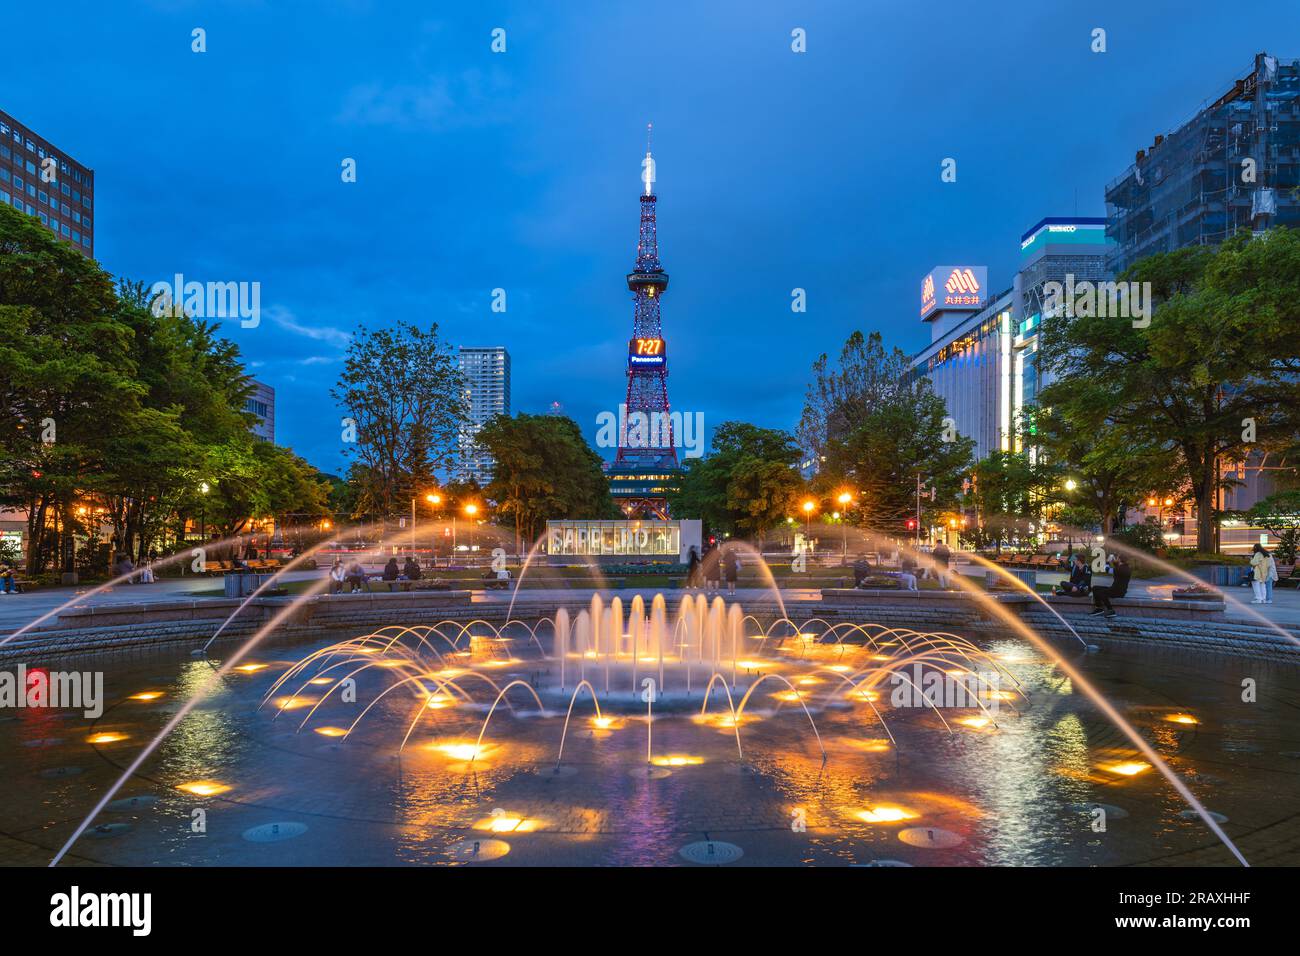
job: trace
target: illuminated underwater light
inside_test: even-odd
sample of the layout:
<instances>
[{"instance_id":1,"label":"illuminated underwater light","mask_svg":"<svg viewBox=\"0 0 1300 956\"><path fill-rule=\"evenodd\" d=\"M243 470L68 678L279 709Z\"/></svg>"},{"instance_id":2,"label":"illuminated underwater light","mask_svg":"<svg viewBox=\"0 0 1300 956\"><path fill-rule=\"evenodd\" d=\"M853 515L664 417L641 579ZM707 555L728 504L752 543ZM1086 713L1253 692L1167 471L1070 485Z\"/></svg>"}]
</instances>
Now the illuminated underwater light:
<instances>
[{"instance_id":1,"label":"illuminated underwater light","mask_svg":"<svg viewBox=\"0 0 1300 956\"><path fill-rule=\"evenodd\" d=\"M199 796L215 796L229 791L231 787L222 783L213 781L194 781L179 785L177 789Z\"/></svg>"},{"instance_id":2,"label":"illuminated underwater light","mask_svg":"<svg viewBox=\"0 0 1300 956\"><path fill-rule=\"evenodd\" d=\"M94 745L109 744L119 742L128 739L127 734L112 732L101 732L93 735L87 739L87 742Z\"/></svg>"},{"instance_id":3,"label":"illuminated underwater light","mask_svg":"<svg viewBox=\"0 0 1300 956\"><path fill-rule=\"evenodd\" d=\"M132 695L127 699L145 702L152 701L160 698L164 695L160 692L148 691Z\"/></svg>"},{"instance_id":4,"label":"illuminated underwater light","mask_svg":"<svg viewBox=\"0 0 1300 956\"><path fill-rule=\"evenodd\" d=\"M1134 760L1107 765L1103 765L1102 769L1117 774L1125 776L1136 776L1145 772L1151 769L1151 765L1144 761L1138 761Z\"/></svg>"},{"instance_id":5,"label":"illuminated underwater light","mask_svg":"<svg viewBox=\"0 0 1300 956\"><path fill-rule=\"evenodd\" d=\"M860 811L854 814L857 819L870 823L895 823L918 818L918 815L905 808L893 805L879 805Z\"/></svg>"},{"instance_id":6,"label":"illuminated underwater light","mask_svg":"<svg viewBox=\"0 0 1300 956\"><path fill-rule=\"evenodd\" d=\"M1190 714L1182 713L1173 713L1165 716L1165 720L1169 722L1184 725L1196 725L1200 723L1198 719Z\"/></svg>"}]
</instances>

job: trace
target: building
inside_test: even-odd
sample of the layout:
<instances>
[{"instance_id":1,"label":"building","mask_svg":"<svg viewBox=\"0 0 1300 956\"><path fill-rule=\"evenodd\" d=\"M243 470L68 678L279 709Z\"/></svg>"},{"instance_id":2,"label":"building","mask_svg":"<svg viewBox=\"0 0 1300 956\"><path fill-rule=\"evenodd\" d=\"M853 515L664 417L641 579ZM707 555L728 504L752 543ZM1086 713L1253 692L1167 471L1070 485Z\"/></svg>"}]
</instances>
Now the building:
<instances>
[{"instance_id":1,"label":"building","mask_svg":"<svg viewBox=\"0 0 1300 956\"><path fill-rule=\"evenodd\" d=\"M1144 256L1190 246L1218 243L1242 231L1258 233L1274 225L1300 226L1300 201L1295 192L1300 183L1300 60L1283 61L1259 52L1251 70L1214 99L1203 104L1191 118L1168 135L1156 135L1150 147L1137 152L1134 164L1104 189L1109 222L1107 234L1115 243L1110 265L1117 274Z\"/></svg>"},{"instance_id":2,"label":"building","mask_svg":"<svg viewBox=\"0 0 1300 956\"><path fill-rule=\"evenodd\" d=\"M986 267L964 265L935 267L921 281L920 317L930 328L931 344L912 359L912 373L929 377L936 393L943 397L957 432L976 441L975 456L980 459L995 451L1022 451L1021 420L1024 408L1033 404L1046 382L1037 360L1045 284L1106 280L1107 263L1112 245L1105 233L1106 219L1090 217L1045 217L1021 235L1021 263L1010 288L989 295Z\"/></svg>"},{"instance_id":3,"label":"building","mask_svg":"<svg viewBox=\"0 0 1300 956\"><path fill-rule=\"evenodd\" d=\"M454 474L457 481L473 481L483 487L491 481L494 464L491 455L479 447L475 439L478 432L488 420L498 414L509 415L511 406L510 389L510 355L504 347L460 347L459 352L459 365L465 380L465 396L469 412L469 419L459 438L459 452Z\"/></svg>"},{"instance_id":4,"label":"building","mask_svg":"<svg viewBox=\"0 0 1300 956\"><path fill-rule=\"evenodd\" d=\"M687 564L692 547L700 554L702 550L702 522L698 519L676 520L551 520L546 522L547 562L552 565L579 564L670 563Z\"/></svg>"},{"instance_id":5,"label":"building","mask_svg":"<svg viewBox=\"0 0 1300 956\"><path fill-rule=\"evenodd\" d=\"M94 256L94 173L8 114L0 110L0 201L37 218L57 236L88 256Z\"/></svg>"},{"instance_id":6,"label":"building","mask_svg":"<svg viewBox=\"0 0 1300 956\"><path fill-rule=\"evenodd\" d=\"M275 390L270 386L255 380L249 380L253 390L245 402L244 410L257 416L258 421L251 426L251 431L258 440L275 443Z\"/></svg>"},{"instance_id":7,"label":"building","mask_svg":"<svg viewBox=\"0 0 1300 956\"><path fill-rule=\"evenodd\" d=\"M1117 274L1145 256L1191 246L1216 244L1242 232L1258 234L1274 226L1300 227L1300 59L1282 60L1262 52L1255 56L1251 70L1214 99L1203 103L1192 117L1168 135L1156 135L1150 147L1137 151L1135 163L1105 188L1109 236L1115 243L1109 263ZM1221 466L1225 480L1241 482L1222 491L1220 507L1225 510L1245 510L1275 490L1272 475L1283 467L1258 453L1242 464L1224 461ZM1240 547L1251 540L1240 527L1223 537L1223 547Z\"/></svg>"}]
</instances>

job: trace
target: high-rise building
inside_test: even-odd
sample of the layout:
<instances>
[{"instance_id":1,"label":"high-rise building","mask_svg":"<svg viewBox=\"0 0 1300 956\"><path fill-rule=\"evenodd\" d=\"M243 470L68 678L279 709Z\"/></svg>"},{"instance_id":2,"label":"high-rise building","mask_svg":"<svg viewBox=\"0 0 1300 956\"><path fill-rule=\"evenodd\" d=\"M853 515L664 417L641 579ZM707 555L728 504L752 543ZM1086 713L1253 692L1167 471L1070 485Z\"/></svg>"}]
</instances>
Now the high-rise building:
<instances>
[{"instance_id":1,"label":"high-rise building","mask_svg":"<svg viewBox=\"0 0 1300 956\"><path fill-rule=\"evenodd\" d=\"M249 380L253 390L245 402L245 410L257 416L258 421L252 425L251 431L258 440L274 443L275 439L275 391L273 387L255 380Z\"/></svg>"},{"instance_id":2,"label":"high-rise building","mask_svg":"<svg viewBox=\"0 0 1300 956\"><path fill-rule=\"evenodd\" d=\"M1144 256L1190 246L1218 243L1242 231L1258 233L1274 225L1300 226L1300 201L1295 192L1300 183L1300 60L1285 61L1259 52L1249 73L1234 82L1227 91L1202 105L1192 118L1167 135L1157 135L1149 148L1137 152L1134 164L1104 189L1109 221L1107 233L1116 242L1110 264L1117 274Z\"/></svg>"},{"instance_id":3,"label":"high-rise building","mask_svg":"<svg viewBox=\"0 0 1300 956\"><path fill-rule=\"evenodd\" d=\"M456 479L462 481L472 480L484 487L491 479L494 462L490 454L479 446L476 439L479 430L493 415L510 415L510 355L503 346L488 347L459 347L459 365L465 380L465 396L468 407L469 419L459 438L459 455L454 471Z\"/></svg>"},{"instance_id":4,"label":"high-rise building","mask_svg":"<svg viewBox=\"0 0 1300 956\"><path fill-rule=\"evenodd\" d=\"M1090 217L1046 217L1021 236L1021 263L1010 288L992 295L987 293L987 270L978 266L939 266L922 279L921 317L930 327L932 343L913 358L912 374L928 376L936 393L944 398L958 433L976 440L975 457L981 458L996 450L1022 451L1021 419L1024 408L1033 404L1046 381L1037 359L1046 283L1103 282L1107 277L1107 259L1112 246L1105 234L1106 219Z\"/></svg>"},{"instance_id":5,"label":"high-rise building","mask_svg":"<svg viewBox=\"0 0 1300 956\"><path fill-rule=\"evenodd\" d=\"M93 199L95 192L93 171L75 160L5 112L0 111L0 201L37 218L57 236L88 256L94 256Z\"/></svg>"}]
</instances>

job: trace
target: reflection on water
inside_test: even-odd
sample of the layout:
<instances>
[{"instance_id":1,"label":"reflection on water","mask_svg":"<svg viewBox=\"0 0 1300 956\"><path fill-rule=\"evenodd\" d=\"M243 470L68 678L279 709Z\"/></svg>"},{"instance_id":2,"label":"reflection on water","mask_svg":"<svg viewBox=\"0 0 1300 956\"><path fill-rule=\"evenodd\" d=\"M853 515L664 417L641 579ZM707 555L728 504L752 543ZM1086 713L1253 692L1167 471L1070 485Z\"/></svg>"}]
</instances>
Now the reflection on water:
<instances>
[{"instance_id":1,"label":"reflection on water","mask_svg":"<svg viewBox=\"0 0 1300 956\"><path fill-rule=\"evenodd\" d=\"M474 639L469 657L443 647L438 670L380 697L419 657L366 668L355 660L394 661L392 653L359 647L320 655L321 667L281 682L294 662L332 643L325 638L229 673L220 690L193 710L74 849L73 858L134 865L447 863L458 841L492 836L510 842L507 864L676 865L678 848L703 837L739 843L747 864L838 864L898 860L920 865L1009 865L1230 864L1231 856L1124 737L1031 648L1009 638L980 644L1022 685L1015 694L985 699L997 709L896 706L888 679L848 694L842 679L906 651L897 640L838 645L798 640L738 667L751 681L779 669L797 690L773 682L757 692L738 719L718 692L703 716L699 691L648 718L639 699L601 696L601 716L581 697L568 730L562 763L555 762L566 704L547 698L544 717L527 693L506 692L485 733L484 718L498 690L517 680L542 688L555 666L525 634L509 643ZM1253 864L1294 864L1299 826L1288 819L1300 793L1300 675L1276 668L1257 704L1239 700L1248 662L1112 650L1076 662L1214 813ZM97 722L71 712L22 709L1 717L0 863L44 863L131 759L213 670L210 663L163 653L107 666L105 681L111 704ZM288 821L306 825L277 842L244 838L251 828ZM826 748L825 759L801 707L807 703Z\"/></svg>"}]
</instances>

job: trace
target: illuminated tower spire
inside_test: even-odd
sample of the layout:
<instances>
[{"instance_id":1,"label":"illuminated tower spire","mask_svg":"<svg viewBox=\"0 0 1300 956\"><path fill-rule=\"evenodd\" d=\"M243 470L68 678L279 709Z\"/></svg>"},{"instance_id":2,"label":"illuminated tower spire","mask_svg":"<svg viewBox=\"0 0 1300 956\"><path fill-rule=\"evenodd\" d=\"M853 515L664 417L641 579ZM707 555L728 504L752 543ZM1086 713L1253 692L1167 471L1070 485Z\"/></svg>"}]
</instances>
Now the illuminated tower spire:
<instances>
[{"instance_id":1,"label":"illuminated tower spire","mask_svg":"<svg viewBox=\"0 0 1300 956\"><path fill-rule=\"evenodd\" d=\"M677 464L666 384L667 375L666 348L662 333L659 301L668 285L668 275L664 272L658 255L656 209L657 198L653 191L656 169L650 146L651 128L648 124L646 153L641 165L644 190L640 199L640 226L634 270L625 278L634 298L634 327L629 349L627 372L626 425L621 429L616 464L674 468Z\"/></svg>"}]
</instances>

